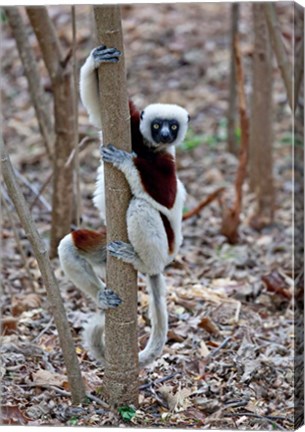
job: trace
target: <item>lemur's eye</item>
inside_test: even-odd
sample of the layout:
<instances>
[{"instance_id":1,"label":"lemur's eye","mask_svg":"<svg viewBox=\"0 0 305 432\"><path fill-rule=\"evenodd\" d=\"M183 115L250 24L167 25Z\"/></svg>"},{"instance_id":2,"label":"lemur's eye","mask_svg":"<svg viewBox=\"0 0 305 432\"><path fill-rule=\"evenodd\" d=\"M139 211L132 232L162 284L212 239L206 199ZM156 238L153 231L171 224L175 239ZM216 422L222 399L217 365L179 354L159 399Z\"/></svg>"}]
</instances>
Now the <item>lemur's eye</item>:
<instances>
[{"instance_id":1,"label":"lemur's eye","mask_svg":"<svg viewBox=\"0 0 305 432\"><path fill-rule=\"evenodd\" d=\"M178 125L174 124L172 125L171 126L171 130L174 130L172 131L177 130L177 126Z\"/></svg>"},{"instance_id":2,"label":"lemur's eye","mask_svg":"<svg viewBox=\"0 0 305 432\"><path fill-rule=\"evenodd\" d=\"M154 123L153 126L154 129L156 130L160 128L160 125L158 123Z\"/></svg>"}]
</instances>

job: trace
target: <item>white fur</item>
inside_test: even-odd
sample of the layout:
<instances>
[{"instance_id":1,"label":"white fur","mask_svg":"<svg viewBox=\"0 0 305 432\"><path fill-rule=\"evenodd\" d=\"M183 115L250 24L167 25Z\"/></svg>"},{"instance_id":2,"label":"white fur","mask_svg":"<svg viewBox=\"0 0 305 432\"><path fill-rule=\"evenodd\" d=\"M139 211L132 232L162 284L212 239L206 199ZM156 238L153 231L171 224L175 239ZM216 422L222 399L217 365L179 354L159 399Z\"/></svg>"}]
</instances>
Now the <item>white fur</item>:
<instances>
[{"instance_id":1,"label":"white fur","mask_svg":"<svg viewBox=\"0 0 305 432\"><path fill-rule=\"evenodd\" d=\"M102 128L100 111L99 98L98 84L96 72L96 68L93 56L91 51L90 55L89 55L84 64L81 68L80 73L80 94L81 100L88 113L90 123L96 127L100 129Z\"/></svg>"},{"instance_id":2,"label":"white fur","mask_svg":"<svg viewBox=\"0 0 305 432\"><path fill-rule=\"evenodd\" d=\"M99 211L100 216L102 223L106 225L106 213L105 194L105 190L104 169L104 164L102 160L101 161L97 171L97 175L96 186L95 191L93 197L93 202L95 206Z\"/></svg>"},{"instance_id":3,"label":"white fur","mask_svg":"<svg viewBox=\"0 0 305 432\"><path fill-rule=\"evenodd\" d=\"M72 282L79 288L87 294L98 304L98 295L100 291L105 289L105 285L101 279L97 275L95 269L96 266L101 267L102 264L99 253L86 254L75 247L73 242L72 235L68 233L61 241L58 247L58 252L62 269ZM103 271L105 269L98 269Z\"/></svg>"},{"instance_id":4,"label":"white fur","mask_svg":"<svg viewBox=\"0 0 305 432\"><path fill-rule=\"evenodd\" d=\"M149 142L153 141L151 133L151 120L157 118L171 120L176 119L179 123L179 129L177 137L175 141L175 146L181 144L185 137L187 130L189 118L188 112L180 106L173 104L162 104L158 103L156 104L152 104L146 107L142 113L142 117L140 125L140 129L142 134Z\"/></svg>"},{"instance_id":5,"label":"white fur","mask_svg":"<svg viewBox=\"0 0 305 432\"><path fill-rule=\"evenodd\" d=\"M160 239L162 234L162 245L157 247L160 259L163 263L163 268L174 259L182 242L182 215L184 200L185 202L186 192L184 187L180 180L177 180L177 195L173 207L169 209L153 199L143 188L139 173L132 160L128 159L118 167L124 174L130 186L133 195L139 203L131 202L132 210L137 204L139 213L137 217L137 211L128 210L127 217L127 222L129 239L133 245L136 251L140 254L139 250L149 259L152 255L152 251L142 247L143 243L143 237L147 238L149 244L153 238ZM175 234L175 240L173 253L164 257L164 252L160 253L162 249L168 250L166 233L159 212L163 213L168 219L172 227ZM142 272L150 274L155 274L159 272L152 273L147 267L147 271L139 270ZM130 222L131 213L134 215ZM150 264L148 267L152 267Z\"/></svg>"}]
</instances>

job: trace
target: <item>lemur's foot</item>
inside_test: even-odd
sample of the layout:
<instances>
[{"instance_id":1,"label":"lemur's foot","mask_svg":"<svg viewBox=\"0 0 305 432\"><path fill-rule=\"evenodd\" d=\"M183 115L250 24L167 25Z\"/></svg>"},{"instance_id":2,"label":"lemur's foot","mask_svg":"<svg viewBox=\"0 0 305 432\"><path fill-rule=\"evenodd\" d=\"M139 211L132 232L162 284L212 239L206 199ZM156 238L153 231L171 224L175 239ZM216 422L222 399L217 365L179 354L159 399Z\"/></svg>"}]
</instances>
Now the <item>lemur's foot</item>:
<instances>
[{"instance_id":1,"label":"lemur's foot","mask_svg":"<svg viewBox=\"0 0 305 432\"><path fill-rule=\"evenodd\" d=\"M104 162L106 162L110 163L116 167L118 167L127 160L131 160L134 156L134 154L133 153L129 153L122 150L119 150L111 144L110 144L105 147L106 146L102 146L100 149L102 158Z\"/></svg>"},{"instance_id":2,"label":"lemur's foot","mask_svg":"<svg viewBox=\"0 0 305 432\"><path fill-rule=\"evenodd\" d=\"M111 290L106 288L107 289L101 290L99 291L98 295L98 299L99 307L102 309L116 308L117 307L122 303L122 301L118 295L116 294Z\"/></svg>"},{"instance_id":3,"label":"lemur's foot","mask_svg":"<svg viewBox=\"0 0 305 432\"><path fill-rule=\"evenodd\" d=\"M92 50L92 55L94 59L95 67L98 68L101 63L115 63L119 61L119 57L120 57L122 53L118 50L115 48L108 48L104 45L102 45Z\"/></svg>"},{"instance_id":4,"label":"lemur's foot","mask_svg":"<svg viewBox=\"0 0 305 432\"><path fill-rule=\"evenodd\" d=\"M133 263L137 259L137 255L132 245L128 243L126 243L122 241L114 241L110 243L109 243L107 247L107 249L109 252L111 256L116 257L116 258L128 263Z\"/></svg>"}]
</instances>

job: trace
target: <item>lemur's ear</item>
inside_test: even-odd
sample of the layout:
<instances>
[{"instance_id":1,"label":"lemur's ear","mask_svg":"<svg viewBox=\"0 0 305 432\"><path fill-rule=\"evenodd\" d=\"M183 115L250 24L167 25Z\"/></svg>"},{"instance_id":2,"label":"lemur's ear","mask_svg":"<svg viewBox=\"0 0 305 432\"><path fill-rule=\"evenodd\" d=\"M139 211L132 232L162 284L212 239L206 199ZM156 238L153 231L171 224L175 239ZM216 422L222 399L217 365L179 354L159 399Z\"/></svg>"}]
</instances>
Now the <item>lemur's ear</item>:
<instances>
[{"instance_id":1,"label":"lemur's ear","mask_svg":"<svg viewBox=\"0 0 305 432\"><path fill-rule=\"evenodd\" d=\"M144 115L144 110L143 110L140 115L140 119L142 120Z\"/></svg>"}]
</instances>

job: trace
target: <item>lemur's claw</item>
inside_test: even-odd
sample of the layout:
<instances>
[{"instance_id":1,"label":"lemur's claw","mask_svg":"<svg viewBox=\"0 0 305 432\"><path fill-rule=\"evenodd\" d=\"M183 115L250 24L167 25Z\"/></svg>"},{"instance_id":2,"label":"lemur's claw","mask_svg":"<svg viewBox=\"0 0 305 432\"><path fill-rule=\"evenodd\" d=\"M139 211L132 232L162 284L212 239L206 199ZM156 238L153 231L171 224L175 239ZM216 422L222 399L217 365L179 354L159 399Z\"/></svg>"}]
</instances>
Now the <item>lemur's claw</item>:
<instances>
[{"instance_id":1,"label":"lemur's claw","mask_svg":"<svg viewBox=\"0 0 305 432\"><path fill-rule=\"evenodd\" d=\"M107 249L111 256L116 257L116 258L126 262L133 262L133 261L135 257L135 252L133 247L131 244L123 242L124 241L113 241L108 244Z\"/></svg>"},{"instance_id":2,"label":"lemur's claw","mask_svg":"<svg viewBox=\"0 0 305 432\"><path fill-rule=\"evenodd\" d=\"M100 152L101 150L101 156L104 162L107 162L112 164L117 167L125 161L132 158L134 154L128 153L122 150L118 150L116 147L111 144L110 144L105 147L101 147Z\"/></svg>"},{"instance_id":3,"label":"lemur's claw","mask_svg":"<svg viewBox=\"0 0 305 432\"><path fill-rule=\"evenodd\" d=\"M118 295L116 294L111 290L106 288L105 290L101 290L99 293L98 300L100 308L103 309L115 308L119 306L122 302L122 301Z\"/></svg>"},{"instance_id":4,"label":"lemur's claw","mask_svg":"<svg viewBox=\"0 0 305 432\"><path fill-rule=\"evenodd\" d=\"M92 55L94 59L95 65L97 67L102 63L115 63L119 61L119 57L122 55L121 51L120 51L115 48L108 48L104 45L100 45L100 46L96 48L92 51Z\"/></svg>"}]
</instances>

